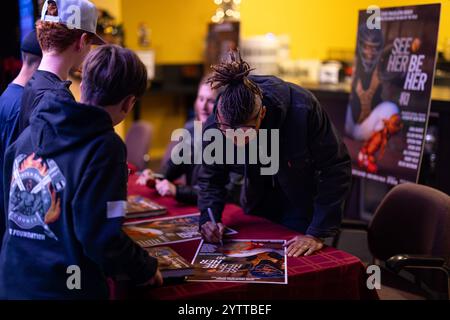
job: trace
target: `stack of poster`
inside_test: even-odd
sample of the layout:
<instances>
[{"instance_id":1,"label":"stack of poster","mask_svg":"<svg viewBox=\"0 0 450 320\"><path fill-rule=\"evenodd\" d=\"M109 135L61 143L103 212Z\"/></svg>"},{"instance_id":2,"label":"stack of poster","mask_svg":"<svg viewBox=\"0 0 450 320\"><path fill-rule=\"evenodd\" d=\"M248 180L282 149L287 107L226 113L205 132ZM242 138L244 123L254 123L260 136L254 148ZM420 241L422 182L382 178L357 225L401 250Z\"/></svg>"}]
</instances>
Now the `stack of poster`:
<instances>
[{"instance_id":1,"label":"stack of poster","mask_svg":"<svg viewBox=\"0 0 450 320\"><path fill-rule=\"evenodd\" d=\"M148 219L148 220L124 224L123 230L138 244L143 247L148 247L181 242L199 239L201 239L201 235L199 231L199 223L200 213L187 215L155 219ZM236 231L226 227L225 235L232 235L237 233Z\"/></svg>"},{"instance_id":2,"label":"stack of poster","mask_svg":"<svg viewBox=\"0 0 450 320\"><path fill-rule=\"evenodd\" d=\"M287 264L285 244L285 240L225 240L223 246L206 243L202 241L194 258L192 263L194 266L194 274L188 278L188 281L215 282L263 283L270 284L287 284Z\"/></svg>"},{"instance_id":3,"label":"stack of poster","mask_svg":"<svg viewBox=\"0 0 450 320\"><path fill-rule=\"evenodd\" d=\"M185 277L193 274L193 266L189 263L175 251L169 247L153 247L144 249L153 257L158 258L158 267L164 279L171 278L176 278Z\"/></svg>"},{"instance_id":4,"label":"stack of poster","mask_svg":"<svg viewBox=\"0 0 450 320\"><path fill-rule=\"evenodd\" d=\"M352 159L353 174L360 177L392 185L405 182L417 182L423 151L428 119L435 68L440 14L440 4L387 8L373 8L359 13L358 32L355 59L355 68L349 104L347 109L345 129L346 133L345 141Z\"/></svg>"},{"instance_id":5,"label":"stack of poster","mask_svg":"<svg viewBox=\"0 0 450 320\"><path fill-rule=\"evenodd\" d=\"M166 213L167 209L164 207L147 198L140 196L134 195L132 196L128 196L127 202L126 213L126 217L127 219L148 217L162 215Z\"/></svg>"}]
</instances>

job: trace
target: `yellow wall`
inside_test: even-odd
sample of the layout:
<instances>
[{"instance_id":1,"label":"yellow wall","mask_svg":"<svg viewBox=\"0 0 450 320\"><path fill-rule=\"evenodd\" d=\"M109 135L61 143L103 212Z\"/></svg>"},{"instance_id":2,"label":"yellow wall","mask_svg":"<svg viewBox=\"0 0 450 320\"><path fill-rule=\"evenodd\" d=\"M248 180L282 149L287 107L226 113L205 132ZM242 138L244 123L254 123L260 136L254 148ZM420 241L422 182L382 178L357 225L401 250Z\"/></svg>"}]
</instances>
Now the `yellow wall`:
<instances>
[{"instance_id":1,"label":"yellow wall","mask_svg":"<svg viewBox=\"0 0 450 320\"><path fill-rule=\"evenodd\" d=\"M339 0L281 0L277 1L269 0L242 0L241 10L242 28L242 36L248 36L270 32L277 34L287 33L291 35L291 52L293 58L326 58L328 49L332 48L339 49L353 49L356 41L358 10L364 9L373 4L383 7L440 2L435 0L428 1L418 0ZM441 23L440 46L446 38L450 36L450 1L443 1Z\"/></svg>"},{"instance_id":2,"label":"yellow wall","mask_svg":"<svg viewBox=\"0 0 450 320\"><path fill-rule=\"evenodd\" d=\"M356 42L357 18L358 10L364 9L373 4L377 4L381 7L442 2L442 9L439 47L442 48L444 41L450 37L450 0L438 1L426 0L269 0L242 0L241 9L241 34L245 37L272 32L276 34L289 34L291 38L291 58L326 58L329 49L342 49L353 50ZM138 25L143 22L152 30L151 41L156 53L156 61L160 64L201 63L208 23L216 8L213 0L126 0L93 0L99 7L107 9L124 24L127 47L134 49L138 49L137 36ZM142 111L144 120L152 122L155 128L155 134L152 155L157 157L161 155L173 129L183 125L184 111L177 106L173 97L147 97L143 100ZM125 125L117 128L122 137L131 124L129 118Z\"/></svg>"},{"instance_id":3,"label":"yellow wall","mask_svg":"<svg viewBox=\"0 0 450 320\"><path fill-rule=\"evenodd\" d=\"M159 159L163 157L166 148L170 140L173 130L184 127L186 120L186 107L180 100L175 97L167 95L158 95L158 96L147 94L142 100L142 107L141 111L142 119L151 123L153 127L153 134L152 145L150 151L150 159ZM130 122L127 122L127 129L130 125Z\"/></svg>"},{"instance_id":4,"label":"yellow wall","mask_svg":"<svg viewBox=\"0 0 450 320\"><path fill-rule=\"evenodd\" d=\"M207 24L215 11L216 6L212 0L190 0L186 1L174 0L139 0L129 1L122 1L122 11L125 31L126 33L126 44L129 48L138 49L137 33L139 24L145 22L152 31L151 39L152 43L152 47L156 50L156 59L157 63L189 63L201 61L204 47L204 40L207 28Z\"/></svg>"},{"instance_id":5,"label":"yellow wall","mask_svg":"<svg viewBox=\"0 0 450 320\"><path fill-rule=\"evenodd\" d=\"M443 3L441 20L440 47L450 34L450 1L422 0L339 0L242 0L241 8L242 34L245 37L269 32L290 34L292 43L291 48L293 58L326 58L328 49L332 48L341 49L353 49L356 41L357 19L358 10L367 8L369 5L376 4L382 7L439 2ZM122 13L127 39L127 45L131 48L137 48L137 27L140 22L144 22L153 30L152 39L158 63L188 63L201 61L207 27L207 23L214 12L216 7L212 0L191 0L187 1L173 0L136 0L131 3L127 1L122 1Z\"/></svg>"},{"instance_id":6,"label":"yellow wall","mask_svg":"<svg viewBox=\"0 0 450 320\"><path fill-rule=\"evenodd\" d=\"M91 0L97 7L98 8L106 10L113 16L116 18L119 23L122 22L122 0Z\"/></svg>"}]
</instances>

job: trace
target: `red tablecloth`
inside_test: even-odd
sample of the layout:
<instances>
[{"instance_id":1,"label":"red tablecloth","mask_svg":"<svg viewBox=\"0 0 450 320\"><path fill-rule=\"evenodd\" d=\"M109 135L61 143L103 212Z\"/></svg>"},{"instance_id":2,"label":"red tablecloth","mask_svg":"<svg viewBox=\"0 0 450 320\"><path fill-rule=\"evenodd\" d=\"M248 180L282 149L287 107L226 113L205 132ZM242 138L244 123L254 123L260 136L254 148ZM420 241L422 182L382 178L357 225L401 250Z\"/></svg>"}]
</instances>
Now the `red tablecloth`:
<instances>
[{"instance_id":1,"label":"red tablecloth","mask_svg":"<svg viewBox=\"0 0 450 320\"><path fill-rule=\"evenodd\" d=\"M330 247L327 247L310 257L288 258L288 285L245 284L239 283L206 283L190 282L154 288L139 293L133 292L133 297L168 300L183 299L229 299L233 300L274 299L290 300L303 299L378 299L377 292L367 289L365 268L359 259L347 253ZM223 215L223 222L228 226L238 231L233 237L239 239L290 239L298 233L259 217L245 215L240 207L232 205L227 205ZM169 216L174 216L198 212L198 208L177 203L173 198L161 197L153 190L143 186L139 186L135 184L136 177L131 175L128 188L130 195L135 194L150 198L167 207ZM199 240L169 245L186 259L191 262L199 245Z\"/></svg>"}]
</instances>

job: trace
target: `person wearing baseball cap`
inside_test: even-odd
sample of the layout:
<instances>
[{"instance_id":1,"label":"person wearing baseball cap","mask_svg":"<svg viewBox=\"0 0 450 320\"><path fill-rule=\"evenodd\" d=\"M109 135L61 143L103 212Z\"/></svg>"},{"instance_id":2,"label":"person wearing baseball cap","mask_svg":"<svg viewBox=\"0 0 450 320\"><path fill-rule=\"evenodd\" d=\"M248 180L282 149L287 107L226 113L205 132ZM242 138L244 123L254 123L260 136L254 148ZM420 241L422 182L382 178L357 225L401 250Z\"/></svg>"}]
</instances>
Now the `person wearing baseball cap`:
<instances>
[{"instance_id":1,"label":"person wearing baseball cap","mask_svg":"<svg viewBox=\"0 0 450 320\"><path fill-rule=\"evenodd\" d=\"M5 158L4 186L7 217L6 224L8 232L3 236L3 248L0 254L0 299L17 300L88 300L108 299L111 295L107 277L113 278L127 276L130 284L140 288L158 286L164 282L158 267L158 260L152 257L129 237L122 229L126 211L127 185L126 146L113 127L123 121L132 110L137 100L145 93L147 86L147 69L136 54L128 49L113 45L106 45L97 48L88 55L83 65L80 103L59 98L51 91L46 91L32 116L30 125L7 151Z\"/></svg>"},{"instance_id":2,"label":"person wearing baseball cap","mask_svg":"<svg viewBox=\"0 0 450 320\"><path fill-rule=\"evenodd\" d=\"M97 45L102 45L106 43L101 37L96 34L98 15L97 8L90 1L82 0L46 0L43 6L41 16L41 21L60 23L66 26L70 29L76 29L84 31L92 35L92 44Z\"/></svg>"},{"instance_id":3,"label":"person wearing baseball cap","mask_svg":"<svg viewBox=\"0 0 450 320\"><path fill-rule=\"evenodd\" d=\"M18 76L9 84L7 88L0 97L0 169L0 181L3 181L3 161L6 150L10 144L13 133L13 129L19 114L22 103L22 98L24 87L37 69L41 61L42 55L41 49L37 40L36 31L31 31L24 39L21 45L22 63L22 67ZM0 182L0 237L2 237L4 232L4 225L3 184ZM1 241L0 248L1 250Z\"/></svg>"},{"instance_id":4,"label":"person wearing baseball cap","mask_svg":"<svg viewBox=\"0 0 450 320\"><path fill-rule=\"evenodd\" d=\"M97 20L98 16L96 7L88 0L46 0L42 8L41 19L36 23L37 37L43 53L41 64L25 88L23 96L21 109L17 123L16 135L12 138L15 140L29 124L30 116L46 91L51 90L58 96L74 101L75 99L69 88L71 83L68 79L70 71L79 69L90 50L92 45L100 45L105 43L96 33Z\"/></svg>"}]
</instances>

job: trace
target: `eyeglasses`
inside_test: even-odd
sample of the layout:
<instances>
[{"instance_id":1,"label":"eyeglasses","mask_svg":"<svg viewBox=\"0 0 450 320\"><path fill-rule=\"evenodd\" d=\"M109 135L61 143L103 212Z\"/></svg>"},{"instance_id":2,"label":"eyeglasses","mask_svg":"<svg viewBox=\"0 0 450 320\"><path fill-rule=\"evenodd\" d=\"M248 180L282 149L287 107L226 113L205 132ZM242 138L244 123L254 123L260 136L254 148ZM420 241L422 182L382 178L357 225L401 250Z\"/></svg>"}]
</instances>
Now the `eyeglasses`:
<instances>
[{"instance_id":1,"label":"eyeglasses","mask_svg":"<svg viewBox=\"0 0 450 320\"><path fill-rule=\"evenodd\" d=\"M233 126L229 124L220 121L218 117L218 115L217 106L214 110L215 122L219 130L225 135L227 130L236 130L240 129L244 131L252 129L256 131L257 125L239 125ZM258 111L258 113L254 119L259 119L263 106L261 106Z\"/></svg>"}]
</instances>

